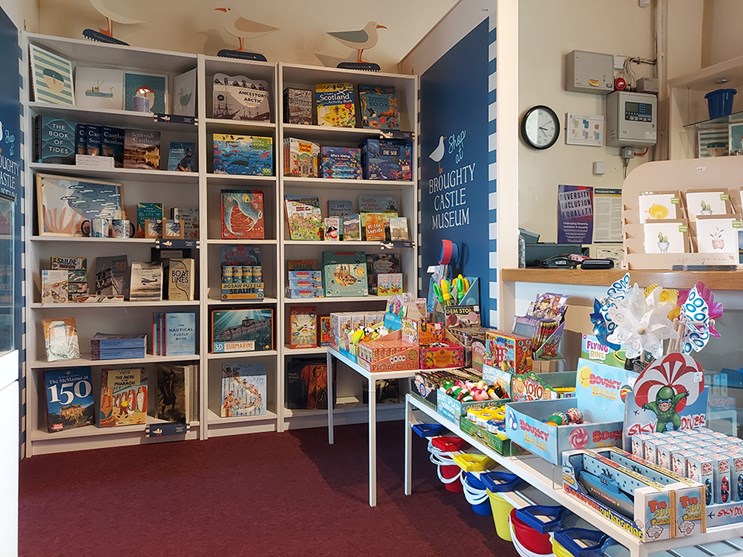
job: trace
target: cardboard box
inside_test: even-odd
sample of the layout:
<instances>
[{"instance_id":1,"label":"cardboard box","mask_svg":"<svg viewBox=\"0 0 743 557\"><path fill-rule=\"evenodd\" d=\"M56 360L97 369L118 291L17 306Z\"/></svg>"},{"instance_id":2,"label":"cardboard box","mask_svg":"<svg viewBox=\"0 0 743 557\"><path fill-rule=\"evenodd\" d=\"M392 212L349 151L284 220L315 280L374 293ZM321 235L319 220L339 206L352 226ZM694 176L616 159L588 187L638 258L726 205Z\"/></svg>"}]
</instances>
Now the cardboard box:
<instances>
[{"instance_id":1,"label":"cardboard box","mask_svg":"<svg viewBox=\"0 0 743 557\"><path fill-rule=\"evenodd\" d=\"M569 450L615 446L619 446L622 440L622 421L598 422L573 425L555 426L542 422L555 412L564 412L570 408L575 407L576 403L574 399L558 399L560 400L517 402L507 404L506 412L507 434L513 442L554 464L558 464L562 453Z\"/></svg>"},{"instance_id":2,"label":"cardboard box","mask_svg":"<svg viewBox=\"0 0 743 557\"><path fill-rule=\"evenodd\" d=\"M435 406L437 399L437 391L446 379L454 380L458 379L463 380L472 380L477 381L481 378L462 370L453 368L455 369L444 370L434 369L433 370L419 371L411 380L411 392Z\"/></svg>"},{"instance_id":3,"label":"cardboard box","mask_svg":"<svg viewBox=\"0 0 743 557\"><path fill-rule=\"evenodd\" d=\"M412 142L408 140L397 140L375 139L369 138L363 142L361 156L365 179L372 180L391 180L408 181L412 180Z\"/></svg>"},{"instance_id":4,"label":"cardboard box","mask_svg":"<svg viewBox=\"0 0 743 557\"><path fill-rule=\"evenodd\" d=\"M394 332L373 341L361 341L358 346L358 363L368 371L375 372L418 369L419 361L418 346L409 343L402 339L400 332Z\"/></svg>"},{"instance_id":5,"label":"cardboard box","mask_svg":"<svg viewBox=\"0 0 743 557\"><path fill-rule=\"evenodd\" d=\"M531 372L522 375L513 375L511 381L511 397L514 402L537 400L556 400L562 398L575 398L576 372L560 372L545 374L538 374Z\"/></svg>"},{"instance_id":6,"label":"cardboard box","mask_svg":"<svg viewBox=\"0 0 743 557\"><path fill-rule=\"evenodd\" d=\"M437 410L442 416L456 424L460 424L460 419L465 416L470 408L483 408L493 404L493 400L462 402L447 394L445 388L441 387L437 390ZM500 402L507 402L507 400L503 400Z\"/></svg>"},{"instance_id":7,"label":"cardboard box","mask_svg":"<svg viewBox=\"0 0 743 557\"><path fill-rule=\"evenodd\" d=\"M487 364L515 374L521 374L532 371L532 355L531 340L525 337L499 331L488 331L486 334L486 349L487 353L486 362Z\"/></svg>"},{"instance_id":8,"label":"cardboard box","mask_svg":"<svg viewBox=\"0 0 743 557\"><path fill-rule=\"evenodd\" d=\"M402 331L403 337L409 342L413 344L430 344L443 342L444 338L444 328L442 323L430 322L423 318L415 319L404 317L402 320Z\"/></svg>"},{"instance_id":9,"label":"cardboard box","mask_svg":"<svg viewBox=\"0 0 743 557\"><path fill-rule=\"evenodd\" d=\"M460 420L460 427L464 432L481 441L486 445L502 455L507 456L511 456L511 443L506 435L497 433L493 433L475 424L464 416Z\"/></svg>"},{"instance_id":10,"label":"cardboard box","mask_svg":"<svg viewBox=\"0 0 743 557\"><path fill-rule=\"evenodd\" d=\"M461 345L457 345L452 343L438 343L434 345L419 345L420 361L420 369L451 368L464 367L464 349Z\"/></svg>"}]
</instances>

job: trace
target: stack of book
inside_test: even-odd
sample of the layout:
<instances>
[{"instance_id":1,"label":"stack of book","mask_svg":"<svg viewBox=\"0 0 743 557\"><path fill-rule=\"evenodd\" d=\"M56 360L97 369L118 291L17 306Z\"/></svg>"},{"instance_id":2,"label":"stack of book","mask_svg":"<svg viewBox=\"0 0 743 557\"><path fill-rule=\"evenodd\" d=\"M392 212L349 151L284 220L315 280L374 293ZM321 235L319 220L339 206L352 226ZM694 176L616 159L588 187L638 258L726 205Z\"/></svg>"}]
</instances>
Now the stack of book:
<instances>
[{"instance_id":1,"label":"stack of book","mask_svg":"<svg viewBox=\"0 0 743 557\"><path fill-rule=\"evenodd\" d=\"M322 271L313 270L290 270L288 273L289 284L288 289L288 298L312 298L323 297Z\"/></svg>"},{"instance_id":2,"label":"stack of book","mask_svg":"<svg viewBox=\"0 0 743 557\"><path fill-rule=\"evenodd\" d=\"M128 359L143 358L145 357L147 338L145 334L116 334L96 333L91 340L91 359L96 360Z\"/></svg>"},{"instance_id":3,"label":"stack of book","mask_svg":"<svg viewBox=\"0 0 743 557\"><path fill-rule=\"evenodd\" d=\"M196 355L196 314L192 312L154 312L152 328L152 354L159 356L190 355Z\"/></svg>"}]
</instances>

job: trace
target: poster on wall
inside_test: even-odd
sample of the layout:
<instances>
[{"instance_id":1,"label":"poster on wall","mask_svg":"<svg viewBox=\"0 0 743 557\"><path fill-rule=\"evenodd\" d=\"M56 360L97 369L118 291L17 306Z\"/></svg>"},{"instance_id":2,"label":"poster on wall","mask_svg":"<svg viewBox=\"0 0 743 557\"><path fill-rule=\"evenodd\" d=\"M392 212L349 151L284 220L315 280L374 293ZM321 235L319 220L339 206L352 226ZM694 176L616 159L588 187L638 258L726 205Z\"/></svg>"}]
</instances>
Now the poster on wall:
<instances>
[{"instance_id":1,"label":"poster on wall","mask_svg":"<svg viewBox=\"0 0 743 557\"><path fill-rule=\"evenodd\" d=\"M467 275L480 277L485 284L489 275L490 247L488 237L489 224L488 129L488 20L486 19L471 31L420 76L420 222L419 231L423 239L420 249L421 295L425 297L429 286L427 268L438 263L442 239L448 239L461 245L460 261L456 271ZM495 310L495 299L490 301L492 307L482 307L483 323L488 324L490 309ZM489 300L487 292L480 292L481 300Z\"/></svg>"},{"instance_id":2,"label":"poster on wall","mask_svg":"<svg viewBox=\"0 0 743 557\"><path fill-rule=\"evenodd\" d=\"M558 185L558 243L583 244L589 244L593 242L594 196L593 188L589 186Z\"/></svg>"}]
</instances>

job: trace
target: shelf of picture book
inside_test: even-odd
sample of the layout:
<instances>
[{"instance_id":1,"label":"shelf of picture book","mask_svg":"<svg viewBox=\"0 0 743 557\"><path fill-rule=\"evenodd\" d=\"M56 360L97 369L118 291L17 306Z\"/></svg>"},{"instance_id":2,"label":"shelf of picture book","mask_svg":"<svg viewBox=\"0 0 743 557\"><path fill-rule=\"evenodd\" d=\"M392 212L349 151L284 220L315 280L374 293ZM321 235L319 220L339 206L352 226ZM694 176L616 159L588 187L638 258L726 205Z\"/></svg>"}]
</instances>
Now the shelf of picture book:
<instances>
[{"instance_id":1,"label":"shelf of picture book","mask_svg":"<svg viewBox=\"0 0 743 557\"><path fill-rule=\"evenodd\" d=\"M94 370L88 366L44 370L43 376L44 403L46 418L41 425L49 434L73 433L76 429L94 425L103 430L127 426L143 426L149 423L166 422L187 424L198 420L198 366L194 364L164 363L153 366L125 366L105 367Z\"/></svg>"},{"instance_id":2,"label":"shelf of picture book","mask_svg":"<svg viewBox=\"0 0 743 557\"><path fill-rule=\"evenodd\" d=\"M165 300L171 302L183 302L194 301L195 283L195 259L183 255L192 255L190 249L176 249L164 250L151 248L151 261L132 261L130 267L127 255L96 257L95 271L90 273L93 287L89 288L89 279L87 257L50 256L50 269L40 269L41 304L87 303L146 302L157 302Z\"/></svg>"},{"instance_id":3,"label":"shelf of picture book","mask_svg":"<svg viewBox=\"0 0 743 557\"><path fill-rule=\"evenodd\" d=\"M399 255L393 252L378 254L371 254L360 251L323 251L322 256L322 270L317 269L317 261L313 259L287 260L287 282L286 294L288 298L338 298L359 297L371 295L388 297L403 292L403 277Z\"/></svg>"},{"instance_id":4,"label":"shelf of picture book","mask_svg":"<svg viewBox=\"0 0 743 557\"><path fill-rule=\"evenodd\" d=\"M124 203L124 185L120 182L36 173L37 228L39 236L86 237L95 238L145 238L170 240L199 239L199 213L196 207L170 207L170 219L165 218L163 202L138 202L136 206L136 222L127 219Z\"/></svg>"},{"instance_id":5,"label":"shelf of picture book","mask_svg":"<svg viewBox=\"0 0 743 557\"><path fill-rule=\"evenodd\" d=\"M327 217L323 216L319 197L302 195L285 195L285 207L290 241L366 241L371 242L404 241L410 240L407 217L399 216L398 201L396 196L363 194L358 197L355 211L353 201L347 199L327 200Z\"/></svg>"},{"instance_id":6,"label":"shelf of picture book","mask_svg":"<svg viewBox=\"0 0 743 557\"><path fill-rule=\"evenodd\" d=\"M71 165L81 168L101 169L110 168L139 169L157 171L161 169L161 131L122 128L89 123L79 123L69 119L41 114L34 117L33 124L33 161L37 163ZM167 150L167 163L162 169L177 172L196 172L196 147L193 141L170 141Z\"/></svg>"},{"instance_id":7,"label":"shelf of picture book","mask_svg":"<svg viewBox=\"0 0 743 557\"><path fill-rule=\"evenodd\" d=\"M153 312L150 331L140 333L118 333L114 334L97 332L90 336L90 360L123 360L147 358L148 334L150 338L149 353L154 356L197 356L197 321L195 312ZM80 359L81 355L77 319L72 317L41 318L46 358L46 363Z\"/></svg>"},{"instance_id":8,"label":"shelf of picture book","mask_svg":"<svg viewBox=\"0 0 743 557\"><path fill-rule=\"evenodd\" d=\"M296 138L284 138L283 175L289 177L322 178L326 179L412 181L412 140L374 139L368 138L358 147L323 145L310 141Z\"/></svg>"}]
</instances>

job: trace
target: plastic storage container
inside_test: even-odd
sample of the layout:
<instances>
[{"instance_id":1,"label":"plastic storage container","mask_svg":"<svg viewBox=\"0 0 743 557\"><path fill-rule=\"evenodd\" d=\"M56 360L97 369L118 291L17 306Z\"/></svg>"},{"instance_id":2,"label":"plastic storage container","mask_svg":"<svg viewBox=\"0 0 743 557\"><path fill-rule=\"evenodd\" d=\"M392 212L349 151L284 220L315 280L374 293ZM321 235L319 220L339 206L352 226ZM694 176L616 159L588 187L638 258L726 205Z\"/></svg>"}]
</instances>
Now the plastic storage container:
<instances>
[{"instance_id":1,"label":"plastic storage container","mask_svg":"<svg viewBox=\"0 0 743 557\"><path fill-rule=\"evenodd\" d=\"M737 93L736 89L718 89L704 94L708 104L709 119L713 119L729 115L732 113L733 105L733 98Z\"/></svg>"},{"instance_id":2,"label":"plastic storage container","mask_svg":"<svg viewBox=\"0 0 743 557\"><path fill-rule=\"evenodd\" d=\"M460 478L462 472L460 467L454 460L452 453L461 449L464 443L462 439L454 436L429 437L429 443L428 448L430 455L430 461L437 465L437 471L439 479L443 483L446 490L455 493L461 493L463 489Z\"/></svg>"}]
</instances>

